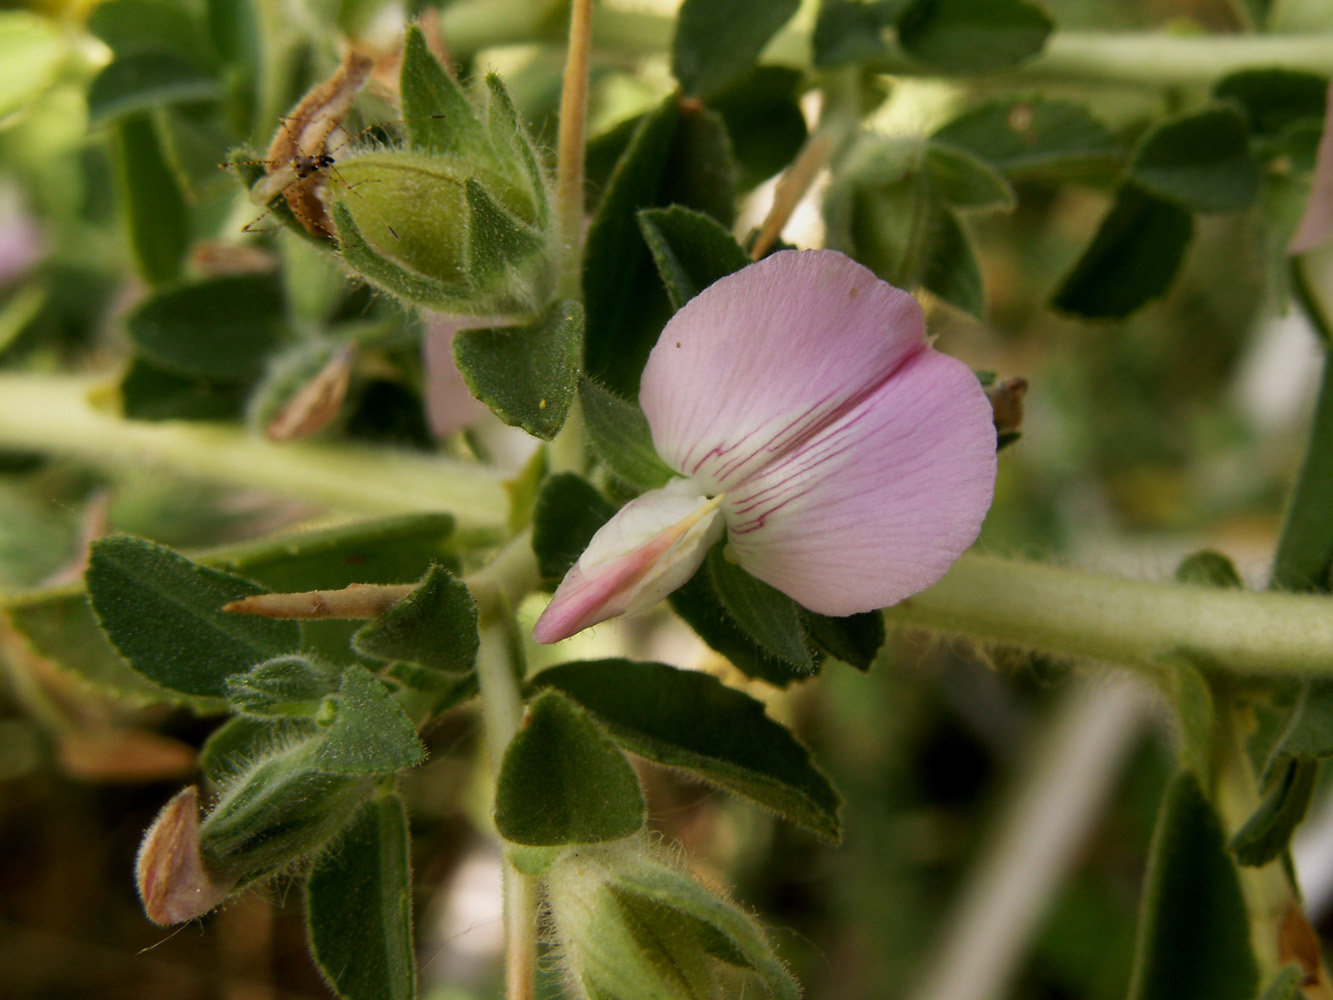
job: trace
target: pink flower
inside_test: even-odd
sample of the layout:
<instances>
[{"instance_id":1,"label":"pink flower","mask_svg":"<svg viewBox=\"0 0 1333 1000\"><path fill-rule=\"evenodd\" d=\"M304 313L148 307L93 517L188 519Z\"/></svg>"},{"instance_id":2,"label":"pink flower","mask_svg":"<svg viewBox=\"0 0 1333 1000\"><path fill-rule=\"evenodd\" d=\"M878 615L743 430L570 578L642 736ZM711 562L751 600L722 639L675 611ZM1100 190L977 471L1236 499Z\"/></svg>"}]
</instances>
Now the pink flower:
<instances>
[{"instance_id":1,"label":"pink flower","mask_svg":"<svg viewBox=\"0 0 1333 1000\"><path fill-rule=\"evenodd\" d=\"M996 470L996 440L990 403L971 369L927 344L923 313L915 299L838 252L819 250L779 252L715 283L681 308L665 328L644 369L639 398L661 458L682 477L629 503L602 528L563 581L533 630L537 642L554 642L620 613L642 611L688 580L725 530L729 553L741 567L816 613L841 616L891 605L935 583L977 536L992 499Z\"/></svg>"}]
</instances>

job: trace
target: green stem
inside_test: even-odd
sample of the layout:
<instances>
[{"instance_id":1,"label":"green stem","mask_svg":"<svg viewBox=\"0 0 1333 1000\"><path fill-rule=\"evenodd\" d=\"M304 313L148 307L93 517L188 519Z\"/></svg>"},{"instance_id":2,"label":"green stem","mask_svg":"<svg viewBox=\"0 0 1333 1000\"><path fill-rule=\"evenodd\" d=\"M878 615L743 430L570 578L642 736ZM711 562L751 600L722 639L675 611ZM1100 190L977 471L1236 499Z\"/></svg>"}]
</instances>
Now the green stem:
<instances>
[{"instance_id":1,"label":"green stem","mask_svg":"<svg viewBox=\"0 0 1333 1000\"><path fill-rule=\"evenodd\" d=\"M917 626L1067 655L1153 669L1161 656L1185 654L1205 668L1244 674L1333 675L1333 599L1308 595L1245 592L1166 582L1116 579L1054 566L1014 561L978 554L965 554L938 584L884 612L889 623Z\"/></svg>"},{"instance_id":2,"label":"green stem","mask_svg":"<svg viewBox=\"0 0 1333 1000\"><path fill-rule=\"evenodd\" d=\"M0 373L0 448L44 452L72 457L100 468L147 464L237 487L258 488L359 513L380 514L447 509L464 529L493 529L503 525L508 504L499 473L473 463L382 448L302 442L276 445L234 425L176 422L154 423L126 420L109 408L93 405L98 383L75 377Z\"/></svg>"},{"instance_id":3,"label":"green stem","mask_svg":"<svg viewBox=\"0 0 1333 1000\"><path fill-rule=\"evenodd\" d=\"M524 705L521 687L522 672L516 659L510 608L537 583L538 575L529 529L516 536L486 567L466 579L478 606L480 621L480 644L476 663L487 745L493 776L498 778L507 748L523 721ZM517 871L506 858L504 865L504 913L506 944L506 1000L532 1000L535 989L536 949L538 923L536 881Z\"/></svg>"},{"instance_id":4,"label":"green stem","mask_svg":"<svg viewBox=\"0 0 1333 1000\"><path fill-rule=\"evenodd\" d=\"M560 296L582 300L582 244L587 106L592 24L592 0L575 0L572 4L566 64L562 80L555 203L557 230L561 248Z\"/></svg>"}]
</instances>

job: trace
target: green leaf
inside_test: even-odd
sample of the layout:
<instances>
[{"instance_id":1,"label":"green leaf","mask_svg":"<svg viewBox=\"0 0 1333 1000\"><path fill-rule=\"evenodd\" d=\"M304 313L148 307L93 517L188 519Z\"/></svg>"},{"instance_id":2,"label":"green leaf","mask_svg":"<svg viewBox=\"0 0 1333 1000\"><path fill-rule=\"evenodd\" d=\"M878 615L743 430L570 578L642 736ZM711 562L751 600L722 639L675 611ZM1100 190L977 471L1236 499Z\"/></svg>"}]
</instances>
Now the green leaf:
<instances>
[{"instance_id":1,"label":"green leaf","mask_svg":"<svg viewBox=\"0 0 1333 1000\"><path fill-rule=\"evenodd\" d=\"M673 96L640 121L609 180L587 235L583 282L588 319L585 371L620 396L636 399L642 368L671 310L637 222L637 213L644 208L677 204L708 213L728 225L734 212L734 181L725 127L718 116L705 110L683 109Z\"/></svg>"},{"instance_id":2,"label":"green leaf","mask_svg":"<svg viewBox=\"0 0 1333 1000\"><path fill-rule=\"evenodd\" d=\"M86 582L94 612L111 641L134 669L162 686L187 694L213 697L224 696L226 677L247 671L255 663L292 650L300 645L300 628L296 622L222 612L224 603L266 591L249 580L202 566L152 542L125 536L114 536L93 542Z\"/></svg>"},{"instance_id":3,"label":"green leaf","mask_svg":"<svg viewBox=\"0 0 1333 1000\"><path fill-rule=\"evenodd\" d=\"M858 0L822 0L812 39L815 67L826 68L870 59L887 54L889 48L885 38L885 29L896 22L908 0L879 0L875 2L862 2Z\"/></svg>"},{"instance_id":4,"label":"green leaf","mask_svg":"<svg viewBox=\"0 0 1333 1000\"><path fill-rule=\"evenodd\" d=\"M618 743L635 754L662 765L686 769L695 776L729 789L826 838L835 841L841 836L838 795L812 761L810 755L788 729L765 714L764 704L702 672L680 670L663 664L614 659L563 664L540 672L532 682L535 688L556 688L593 713Z\"/></svg>"},{"instance_id":5,"label":"green leaf","mask_svg":"<svg viewBox=\"0 0 1333 1000\"><path fill-rule=\"evenodd\" d=\"M1221 101L1233 101L1241 106L1252 134L1271 139L1279 137L1294 125L1304 121L1323 122L1326 113L1328 77L1315 74L1278 68L1243 70L1226 76L1215 85L1213 92L1215 98Z\"/></svg>"},{"instance_id":6,"label":"green leaf","mask_svg":"<svg viewBox=\"0 0 1333 1000\"><path fill-rule=\"evenodd\" d=\"M175 287L144 300L126 317L125 324L132 341L154 364L176 375L230 382L250 382L262 373L266 357L277 345L285 330L282 294L279 283L271 276L231 275Z\"/></svg>"},{"instance_id":7,"label":"green leaf","mask_svg":"<svg viewBox=\"0 0 1333 1000\"><path fill-rule=\"evenodd\" d=\"M809 639L826 653L862 671L868 671L875 661L886 637L884 619L879 611L868 612L842 617L825 616L802 608L802 618Z\"/></svg>"},{"instance_id":8,"label":"green leaf","mask_svg":"<svg viewBox=\"0 0 1333 1000\"><path fill-rule=\"evenodd\" d=\"M1249 149L1249 132L1245 119L1234 106L1221 105L1190 112L1157 125L1139 143L1128 167L1128 177L1143 189L1187 209L1204 213L1240 211L1252 204L1259 191L1260 170Z\"/></svg>"},{"instance_id":9,"label":"green leaf","mask_svg":"<svg viewBox=\"0 0 1333 1000\"><path fill-rule=\"evenodd\" d=\"M483 282L510 267L517 261L535 254L544 248L546 241L544 234L517 218L498 203L479 182L470 178L464 183L464 191L471 218L471 226L468 249L470 266L469 273L472 278Z\"/></svg>"},{"instance_id":10,"label":"green leaf","mask_svg":"<svg viewBox=\"0 0 1333 1000\"><path fill-rule=\"evenodd\" d=\"M1306 453L1289 503L1274 559L1270 587L1298 591L1328 591L1333 573L1333 520L1328 513L1333 509L1333 363L1326 357Z\"/></svg>"},{"instance_id":11,"label":"green leaf","mask_svg":"<svg viewBox=\"0 0 1333 1000\"><path fill-rule=\"evenodd\" d=\"M777 956L756 922L733 904L715 895L687 876L661 865L642 864L617 873L614 886L622 900L630 894L654 902L672 913L676 924L684 923L681 917L688 917L714 930L711 953L730 964L753 970L760 978L767 993L777 1000L799 1000L800 987Z\"/></svg>"},{"instance_id":12,"label":"green leaf","mask_svg":"<svg viewBox=\"0 0 1333 1000\"><path fill-rule=\"evenodd\" d=\"M1037 97L993 100L963 113L936 131L932 138L971 153L1007 175L1014 176L1107 165L1118 161L1124 152L1113 133L1078 102Z\"/></svg>"},{"instance_id":13,"label":"green leaf","mask_svg":"<svg viewBox=\"0 0 1333 1000\"><path fill-rule=\"evenodd\" d=\"M1040 8L1023 0L915 0L898 20L898 40L903 49L916 58L946 71L980 73L1012 68L1039 54L1054 25Z\"/></svg>"},{"instance_id":14,"label":"green leaf","mask_svg":"<svg viewBox=\"0 0 1333 1000\"><path fill-rule=\"evenodd\" d=\"M1249 939L1249 923L1237 873L1225 846L1222 826L1191 772L1182 772L1173 780L1164 798L1153 840L1140 917L1135 966L1129 1000L1252 1000L1258 988L1258 972Z\"/></svg>"},{"instance_id":15,"label":"green leaf","mask_svg":"<svg viewBox=\"0 0 1333 1000\"><path fill-rule=\"evenodd\" d=\"M216 79L176 56L166 53L144 52L116 59L102 69L89 86L89 124L94 127L121 116L150 110L167 104L219 100L222 96L222 88Z\"/></svg>"},{"instance_id":16,"label":"green leaf","mask_svg":"<svg viewBox=\"0 0 1333 1000\"><path fill-rule=\"evenodd\" d=\"M267 754L274 746L295 745L307 740L318 730L310 719L294 717L254 717L237 715L230 718L211 733L200 750L197 762L200 772L209 783L216 787L226 786L237 780L253 762Z\"/></svg>"},{"instance_id":17,"label":"green leaf","mask_svg":"<svg viewBox=\"0 0 1333 1000\"><path fill-rule=\"evenodd\" d=\"M707 568L714 588L723 605L734 621L750 639L787 666L808 674L814 672L816 664L808 648L799 606L789 597L751 575L724 556L725 545L717 545L708 553Z\"/></svg>"},{"instance_id":18,"label":"green leaf","mask_svg":"<svg viewBox=\"0 0 1333 1000\"><path fill-rule=\"evenodd\" d=\"M800 0L686 0L680 7L672 50L672 71L685 94L706 99L742 77L751 67L768 41L796 12Z\"/></svg>"},{"instance_id":19,"label":"green leaf","mask_svg":"<svg viewBox=\"0 0 1333 1000\"><path fill-rule=\"evenodd\" d=\"M1165 292L1179 268L1193 231L1192 217L1186 210L1130 184L1121 187L1109 213L1102 221L1092 241L1054 296L1052 305L1066 312L1094 319L1122 319Z\"/></svg>"},{"instance_id":20,"label":"green leaf","mask_svg":"<svg viewBox=\"0 0 1333 1000\"><path fill-rule=\"evenodd\" d=\"M677 310L701 291L719 279L741 269L750 263L749 257L726 229L708 215L678 206L662 209L645 209L638 213L640 229L649 247L673 308Z\"/></svg>"},{"instance_id":21,"label":"green leaf","mask_svg":"<svg viewBox=\"0 0 1333 1000\"><path fill-rule=\"evenodd\" d=\"M353 646L360 653L385 661L404 661L452 675L462 675L473 671L478 645L478 620L476 606L466 585L437 564L431 568L417 589L379 618L362 627L353 638Z\"/></svg>"},{"instance_id":22,"label":"green leaf","mask_svg":"<svg viewBox=\"0 0 1333 1000\"><path fill-rule=\"evenodd\" d=\"M185 376L167 371L142 356L133 356L119 386L123 414L129 419L146 421L185 420L215 421L239 419L245 412L246 394L242 385L229 382L217 382L202 378Z\"/></svg>"},{"instance_id":23,"label":"green leaf","mask_svg":"<svg viewBox=\"0 0 1333 1000\"><path fill-rule=\"evenodd\" d=\"M1319 767L1317 759L1289 759L1270 776L1268 789L1259 806L1232 838L1229 845L1240 865L1257 867L1264 865L1279 857L1286 851L1296 828L1305 815L1314 793Z\"/></svg>"},{"instance_id":24,"label":"green leaf","mask_svg":"<svg viewBox=\"0 0 1333 1000\"><path fill-rule=\"evenodd\" d=\"M149 51L169 53L198 64L207 63L209 55L205 27L198 15L197 4L180 4L174 0L109 0L97 5L88 18L87 29L107 44L119 57Z\"/></svg>"},{"instance_id":25,"label":"green leaf","mask_svg":"<svg viewBox=\"0 0 1333 1000\"><path fill-rule=\"evenodd\" d=\"M127 232L136 267L141 277L151 285L174 281L180 275L190 238L187 210L179 182L164 153L154 121L145 115L136 115L117 122L112 131L112 158L121 216Z\"/></svg>"},{"instance_id":26,"label":"green leaf","mask_svg":"<svg viewBox=\"0 0 1333 1000\"><path fill-rule=\"evenodd\" d=\"M647 490L665 485L675 474L659 457L652 442L651 431L641 409L600 386L593 379L583 378L579 390L582 411L592 450L615 476L637 488Z\"/></svg>"},{"instance_id":27,"label":"green leaf","mask_svg":"<svg viewBox=\"0 0 1333 1000\"><path fill-rule=\"evenodd\" d=\"M345 669L338 694L330 699L334 716L325 725L313 759L314 766L324 773L342 775L368 775L393 773L420 763L427 756L411 721L393 698L385 684L360 665Z\"/></svg>"},{"instance_id":28,"label":"green leaf","mask_svg":"<svg viewBox=\"0 0 1333 1000\"><path fill-rule=\"evenodd\" d=\"M0 12L0 118L4 118L29 105L45 90L53 84L70 53L70 43L58 21L19 9Z\"/></svg>"},{"instance_id":29,"label":"green leaf","mask_svg":"<svg viewBox=\"0 0 1333 1000\"><path fill-rule=\"evenodd\" d=\"M617 508L603 497L597 489L575 473L561 473L548 478L538 498L533 517L533 547L543 579L547 581L559 581L577 561L593 536L615 513Z\"/></svg>"},{"instance_id":30,"label":"green leaf","mask_svg":"<svg viewBox=\"0 0 1333 1000\"><path fill-rule=\"evenodd\" d=\"M262 717L287 716L313 716L324 697L339 689L340 669L320 659L306 654L288 654L264 661L245 673L227 677L225 686L229 703L238 713Z\"/></svg>"},{"instance_id":31,"label":"green leaf","mask_svg":"<svg viewBox=\"0 0 1333 1000\"><path fill-rule=\"evenodd\" d=\"M400 79L402 109L408 132L410 149L423 153L454 154L465 159L490 158L490 145L484 128L467 96L430 51L421 28L414 24L408 30L404 40Z\"/></svg>"},{"instance_id":32,"label":"green leaf","mask_svg":"<svg viewBox=\"0 0 1333 1000\"><path fill-rule=\"evenodd\" d=\"M534 846L597 842L625 838L642 827L645 817L643 796L633 769L608 736L576 704L550 690L537 696L530 704L523 725L508 747L497 779L494 818L501 836L511 842Z\"/></svg>"},{"instance_id":33,"label":"green leaf","mask_svg":"<svg viewBox=\"0 0 1333 1000\"><path fill-rule=\"evenodd\" d=\"M407 817L398 795L382 795L363 805L337 842L317 858L306 885L306 925L313 957L333 990L342 1000L412 1000L416 995L416 971L412 915L412 879Z\"/></svg>"},{"instance_id":34,"label":"green leaf","mask_svg":"<svg viewBox=\"0 0 1333 1000\"><path fill-rule=\"evenodd\" d=\"M189 704L198 711L219 710L222 706L218 699L192 697L159 685L131 667L111 644L97 622L85 591L65 588L52 592L35 592L6 599L3 611L9 622L32 646L36 652L99 691L144 704Z\"/></svg>"},{"instance_id":35,"label":"green leaf","mask_svg":"<svg viewBox=\"0 0 1333 1000\"><path fill-rule=\"evenodd\" d=\"M934 138L927 146L926 163L938 192L953 208L967 210L1012 209L1017 203L1013 188L998 170L968 151Z\"/></svg>"},{"instance_id":36,"label":"green leaf","mask_svg":"<svg viewBox=\"0 0 1333 1000\"><path fill-rule=\"evenodd\" d=\"M963 225L953 212L938 205L934 212L929 252L921 278L921 284L945 302L974 317L981 318L985 312L985 293L981 271L971 240Z\"/></svg>"},{"instance_id":37,"label":"green leaf","mask_svg":"<svg viewBox=\"0 0 1333 1000\"><path fill-rule=\"evenodd\" d=\"M708 106L721 117L731 141L739 172L738 180L742 189L749 189L786 168L795 158L806 141L808 132L798 99L806 77L799 71L788 67L758 66L740 80L708 100Z\"/></svg>"},{"instance_id":38,"label":"green leaf","mask_svg":"<svg viewBox=\"0 0 1333 1000\"><path fill-rule=\"evenodd\" d=\"M555 303L536 321L526 326L461 331L454 339L455 361L472 393L506 423L521 428L544 440L550 440L562 428L577 387L585 317L581 305L572 299Z\"/></svg>"},{"instance_id":39,"label":"green leaf","mask_svg":"<svg viewBox=\"0 0 1333 1000\"><path fill-rule=\"evenodd\" d=\"M201 561L251 578L278 592L290 592L317 589L336 589L355 583L403 583L421 578L435 561L457 562L449 544L456 523L450 514L434 512L373 519L327 529L290 533L207 553Z\"/></svg>"},{"instance_id":40,"label":"green leaf","mask_svg":"<svg viewBox=\"0 0 1333 1000\"><path fill-rule=\"evenodd\" d=\"M715 587L710 573L698 572L691 580L671 594L668 599L672 607L709 646L728 659L747 676L761 679L779 687L784 687L796 680L805 680L811 676L810 671L793 665L778 657L752 638L736 621L724 606ZM815 656L816 666L820 658Z\"/></svg>"},{"instance_id":41,"label":"green leaf","mask_svg":"<svg viewBox=\"0 0 1333 1000\"><path fill-rule=\"evenodd\" d=\"M1319 678L1305 682L1287 725L1273 750L1267 770L1271 770L1285 759L1297 758L1316 759L1333 756L1333 679Z\"/></svg>"}]
</instances>

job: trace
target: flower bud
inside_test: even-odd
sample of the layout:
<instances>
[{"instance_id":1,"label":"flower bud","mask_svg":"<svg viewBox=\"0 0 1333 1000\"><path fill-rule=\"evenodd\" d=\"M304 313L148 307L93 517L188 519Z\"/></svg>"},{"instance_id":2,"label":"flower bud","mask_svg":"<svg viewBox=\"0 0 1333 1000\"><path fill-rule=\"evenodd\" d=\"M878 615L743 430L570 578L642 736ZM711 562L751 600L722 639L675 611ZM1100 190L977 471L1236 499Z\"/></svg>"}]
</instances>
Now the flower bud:
<instances>
[{"instance_id":1,"label":"flower bud","mask_svg":"<svg viewBox=\"0 0 1333 1000\"><path fill-rule=\"evenodd\" d=\"M139 891L147 916L158 925L168 925L193 919L207 913L226 898L235 884L234 880L216 878L206 869L200 849L197 787L189 786L178 793L162 809L144 837L136 862L136 875Z\"/></svg>"},{"instance_id":2,"label":"flower bud","mask_svg":"<svg viewBox=\"0 0 1333 1000\"><path fill-rule=\"evenodd\" d=\"M773 953L755 920L656 856L640 837L626 840L571 849L551 864L546 876L546 891L561 956L579 996L599 1000L707 1000L757 983L772 997L795 1000L800 988Z\"/></svg>"}]
</instances>

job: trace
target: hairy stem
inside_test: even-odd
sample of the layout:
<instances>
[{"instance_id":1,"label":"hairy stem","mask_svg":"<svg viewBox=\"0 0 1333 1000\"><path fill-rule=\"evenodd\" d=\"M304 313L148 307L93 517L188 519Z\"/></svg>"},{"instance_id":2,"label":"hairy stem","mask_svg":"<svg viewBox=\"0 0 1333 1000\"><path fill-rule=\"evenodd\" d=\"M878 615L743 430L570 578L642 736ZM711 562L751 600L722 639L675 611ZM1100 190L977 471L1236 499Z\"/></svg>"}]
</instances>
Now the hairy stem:
<instances>
[{"instance_id":1,"label":"hairy stem","mask_svg":"<svg viewBox=\"0 0 1333 1000\"><path fill-rule=\"evenodd\" d=\"M100 468L157 464L174 472L237 487L261 489L359 513L382 514L437 510L449 510L464 529L492 529L502 526L508 504L499 473L479 465L438 456L351 445L296 442L276 445L233 425L177 422L153 423L127 420L93 402L97 384L79 377L0 373L0 449L46 452L75 458Z\"/></svg>"},{"instance_id":2,"label":"hairy stem","mask_svg":"<svg viewBox=\"0 0 1333 1000\"><path fill-rule=\"evenodd\" d=\"M588 81L591 49L592 0L575 0L572 4L567 59L562 80L556 186L556 221L561 250L561 296L581 299L582 238Z\"/></svg>"},{"instance_id":3,"label":"hairy stem","mask_svg":"<svg viewBox=\"0 0 1333 1000\"><path fill-rule=\"evenodd\" d=\"M1333 599L1310 595L1246 592L1167 582L1117 579L1059 567L966 553L938 584L884 612L890 623L917 626L1066 655L1154 669L1163 655L1186 655L1203 668L1239 674L1333 675Z\"/></svg>"}]
</instances>

